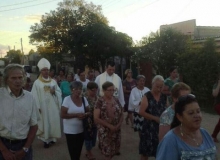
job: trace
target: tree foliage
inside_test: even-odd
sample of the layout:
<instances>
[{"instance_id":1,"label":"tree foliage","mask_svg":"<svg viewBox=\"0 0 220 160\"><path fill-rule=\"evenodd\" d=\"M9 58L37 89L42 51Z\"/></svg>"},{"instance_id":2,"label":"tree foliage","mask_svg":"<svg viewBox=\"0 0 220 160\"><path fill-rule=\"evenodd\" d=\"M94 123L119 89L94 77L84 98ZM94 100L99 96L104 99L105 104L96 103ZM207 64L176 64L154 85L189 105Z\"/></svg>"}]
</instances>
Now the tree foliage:
<instances>
[{"instance_id":1,"label":"tree foliage","mask_svg":"<svg viewBox=\"0 0 220 160\"><path fill-rule=\"evenodd\" d=\"M20 50L9 50L7 53L6 57L9 59L9 63L16 63L20 64L21 62L22 54Z\"/></svg>"},{"instance_id":2,"label":"tree foliage","mask_svg":"<svg viewBox=\"0 0 220 160\"><path fill-rule=\"evenodd\" d=\"M187 83L191 87L193 92L196 96L202 106L212 106L213 102L212 92L212 88L214 84L217 80L220 72L220 55L216 51L216 43L214 39L208 39L204 42L202 42L203 46L195 44L195 42L187 37L176 31L171 29L163 30L160 34L158 32L150 34L150 36L144 38L139 42L139 46L135 48L135 53L133 56L133 61L139 62L148 61L152 63L156 74L162 74L166 79L170 66L177 66L180 74L183 78L183 82Z\"/></svg>"},{"instance_id":3,"label":"tree foliage","mask_svg":"<svg viewBox=\"0 0 220 160\"><path fill-rule=\"evenodd\" d=\"M113 27L109 27L107 20L102 13L102 10L100 6L97 6L92 3L87 3L83 0L74 0L76 1L67 0L58 4L59 6L57 10L51 11L42 16L42 19L40 23L33 26L31 26L31 30L30 41L32 44L39 43L38 47L38 51L40 54L51 55L57 56L61 54L73 54L77 59L81 57L84 60L89 60L87 61L76 61L81 65L87 63L91 66L97 66L99 60L102 64L107 58L117 55L121 55L126 56L129 52L129 48L132 43L132 39L127 35L123 33L116 31ZM62 55L56 59L62 60Z\"/></svg>"},{"instance_id":4,"label":"tree foliage","mask_svg":"<svg viewBox=\"0 0 220 160\"><path fill-rule=\"evenodd\" d=\"M177 57L182 54L186 52L188 48L187 43L187 38L179 32L175 30L168 28L170 29L163 30L159 35L159 32L153 33L151 33L149 37L143 37L141 41L139 43L142 47L138 47L137 51L133 58L136 61L149 61L152 63L155 70L157 74L160 74L166 77L168 73L169 68L172 66L177 66L178 64Z\"/></svg>"},{"instance_id":5,"label":"tree foliage","mask_svg":"<svg viewBox=\"0 0 220 160\"><path fill-rule=\"evenodd\" d=\"M202 47L203 48L193 48L188 52L178 57L180 71L183 76L183 81L190 85L194 93L198 98L202 105L210 106L210 104L212 104L213 97L212 96L212 88L213 86L217 81L220 69L220 65L219 63L220 59L220 55L216 52L216 45L214 39L207 39L207 40Z\"/></svg>"},{"instance_id":6,"label":"tree foliage","mask_svg":"<svg viewBox=\"0 0 220 160\"><path fill-rule=\"evenodd\" d=\"M35 52L32 48L29 52L29 55L36 53Z\"/></svg>"},{"instance_id":7,"label":"tree foliage","mask_svg":"<svg viewBox=\"0 0 220 160\"><path fill-rule=\"evenodd\" d=\"M96 23L101 22L107 24L107 20L101 13L101 7L93 5L92 3L88 4L83 0L67 0L58 4L57 10L50 11L50 12L43 15L41 20L39 24L37 23L33 26L31 26L30 31L31 32L30 39L30 43L35 44L37 43L39 49L40 47L41 49L37 51L41 54L46 50L47 52L52 54L61 53L70 53L74 52L74 54L79 53L75 50L76 46L71 43L75 38L75 36L71 34L76 30L88 24Z\"/></svg>"}]
</instances>

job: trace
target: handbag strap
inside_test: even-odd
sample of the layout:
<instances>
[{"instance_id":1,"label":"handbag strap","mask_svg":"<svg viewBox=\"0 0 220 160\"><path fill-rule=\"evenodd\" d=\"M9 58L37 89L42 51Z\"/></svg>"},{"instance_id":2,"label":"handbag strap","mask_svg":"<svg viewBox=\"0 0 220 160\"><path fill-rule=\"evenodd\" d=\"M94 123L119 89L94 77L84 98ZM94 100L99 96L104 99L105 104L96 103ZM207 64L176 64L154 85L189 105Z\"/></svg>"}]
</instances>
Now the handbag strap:
<instances>
[{"instance_id":1,"label":"handbag strap","mask_svg":"<svg viewBox=\"0 0 220 160\"><path fill-rule=\"evenodd\" d=\"M85 102L84 97L82 97L82 102L84 107L84 111L86 114Z\"/></svg>"}]
</instances>

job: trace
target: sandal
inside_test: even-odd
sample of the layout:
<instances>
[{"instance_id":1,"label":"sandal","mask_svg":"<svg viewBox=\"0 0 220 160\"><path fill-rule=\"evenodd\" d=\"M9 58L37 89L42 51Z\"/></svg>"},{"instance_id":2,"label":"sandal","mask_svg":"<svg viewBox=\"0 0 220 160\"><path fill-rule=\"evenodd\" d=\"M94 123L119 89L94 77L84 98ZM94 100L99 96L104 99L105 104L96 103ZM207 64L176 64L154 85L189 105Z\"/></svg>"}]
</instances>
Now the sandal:
<instances>
[{"instance_id":1,"label":"sandal","mask_svg":"<svg viewBox=\"0 0 220 160\"><path fill-rule=\"evenodd\" d=\"M90 157L87 153L86 155L87 159L90 160L96 160L96 158L94 157Z\"/></svg>"}]
</instances>

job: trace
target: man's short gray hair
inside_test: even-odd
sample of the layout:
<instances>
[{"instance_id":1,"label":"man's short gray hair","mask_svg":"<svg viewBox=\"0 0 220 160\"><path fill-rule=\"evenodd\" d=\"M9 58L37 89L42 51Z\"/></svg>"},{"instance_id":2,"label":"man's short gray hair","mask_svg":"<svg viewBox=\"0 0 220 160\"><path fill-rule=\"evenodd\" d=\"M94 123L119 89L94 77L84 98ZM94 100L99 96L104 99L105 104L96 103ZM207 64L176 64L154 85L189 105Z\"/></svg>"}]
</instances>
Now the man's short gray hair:
<instances>
[{"instance_id":1,"label":"man's short gray hair","mask_svg":"<svg viewBox=\"0 0 220 160\"><path fill-rule=\"evenodd\" d=\"M156 75L152 80L152 85L155 81L159 80L164 81L164 78L160 75Z\"/></svg>"},{"instance_id":2,"label":"man's short gray hair","mask_svg":"<svg viewBox=\"0 0 220 160\"><path fill-rule=\"evenodd\" d=\"M3 75L3 85L6 86L7 86L7 80L9 76L9 73L14 70L21 70L23 75L23 86L26 82L26 74L24 68L23 69L22 65L16 64L9 64L4 68Z\"/></svg>"}]
</instances>

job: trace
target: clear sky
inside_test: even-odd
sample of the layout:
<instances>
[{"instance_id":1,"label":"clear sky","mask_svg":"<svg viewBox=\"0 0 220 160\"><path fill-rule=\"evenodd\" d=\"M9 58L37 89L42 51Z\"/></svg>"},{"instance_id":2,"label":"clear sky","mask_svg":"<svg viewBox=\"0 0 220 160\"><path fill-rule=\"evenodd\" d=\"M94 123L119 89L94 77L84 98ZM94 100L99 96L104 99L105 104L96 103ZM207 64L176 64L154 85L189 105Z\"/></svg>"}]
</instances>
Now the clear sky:
<instances>
[{"instance_id":1,"label":"clear sky","mask_svg":"<svg viewBox=\"0 0 220 160\"><path fill-rule=\"evenodd\" d=\"M102 6L103 13L108 19L110 26L113 26L118 31L126 33L133 38L134 41L141 40L142 36L147 36L151 32L155 32L159 29L160 25L174 23L192 19L196 19L197 26L220 26L220 22L219 18L220 12L219 6L220 2L219 0L148 0L85 0L88 2L93 2L94 4ZM33 48L36 52L36 47L29 44L29 39L28 37L30 34L29 30L31 25L35 23L39 23L41 16L48 12L57 8L57 3L63 0L0 0L0 57L4 57L9 48L21 49L21 37L23 41L24 54L27 54Z\"/></svg>"}]
</instances>

